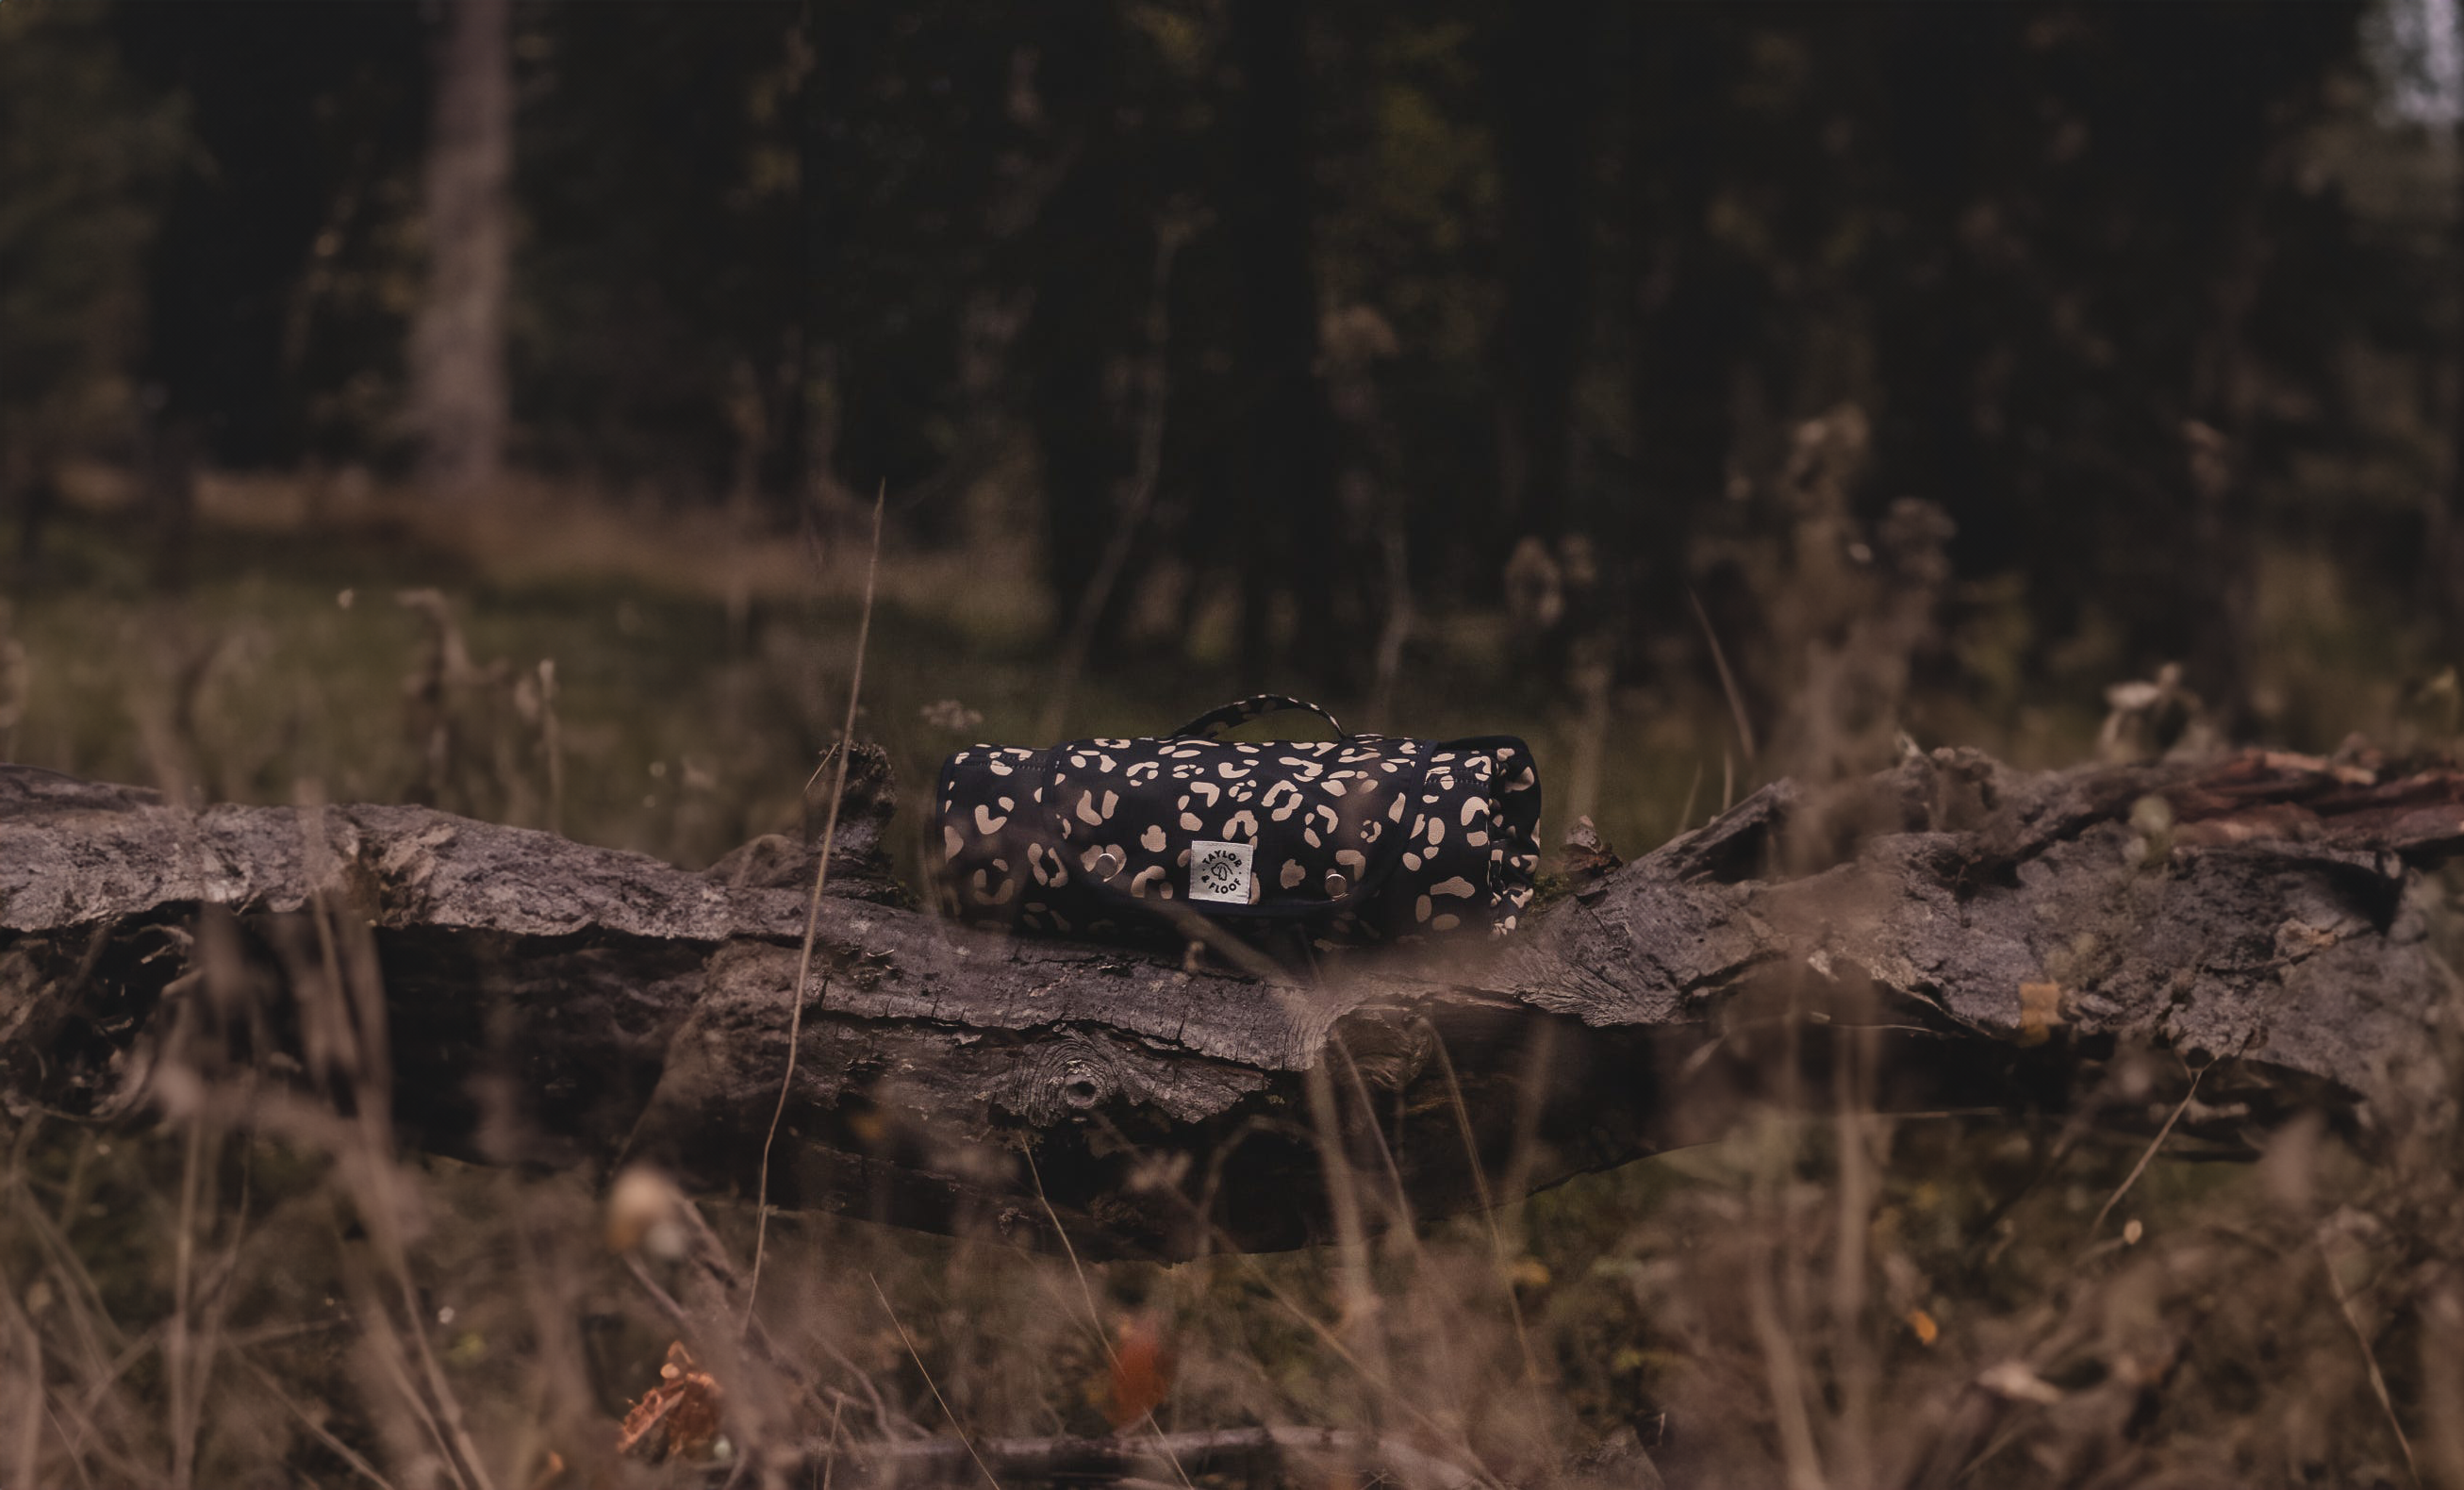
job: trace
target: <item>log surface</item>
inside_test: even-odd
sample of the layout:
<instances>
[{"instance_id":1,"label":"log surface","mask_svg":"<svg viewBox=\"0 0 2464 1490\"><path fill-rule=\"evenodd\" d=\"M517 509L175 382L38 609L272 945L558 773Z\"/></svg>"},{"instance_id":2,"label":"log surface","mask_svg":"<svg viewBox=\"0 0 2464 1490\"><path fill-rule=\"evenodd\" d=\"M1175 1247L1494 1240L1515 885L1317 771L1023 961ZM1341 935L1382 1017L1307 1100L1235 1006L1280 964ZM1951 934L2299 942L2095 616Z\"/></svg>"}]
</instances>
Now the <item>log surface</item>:
<instances>
[{"instance_id":1,"label":"log surface","mask_svg":"<svg viewBox=\"0 0 2464 1490\"><path fill-rule=\"evenodd\" d=\"M1321 1176L1338 1150L1359 1165L1373 1222L1438 1215L1717 1133L1749 1102L1832 1103L1838 1077L1885 1110L2082 1111L2151 1128L2201 1078L2184 1130L2233 1143L2297 1106L2323 1105L2366 1130L2442 1099L2424 1063L2451 1024L2440 866L2464 843L2464 777L2255 752L2218 761L2025 775L1970 752L1936 751L1863 782L1817 793L1784 781L1628 866L1592 860L1572 889L1503 947L1353 955L1295 978L1215 954L1201 961L968 930L898 903L872 852L890 798L876 781L849 802L770 1183L771 1201L1040 1242L1056 1222L1099 1256L1296 1245L1328 1228ZM765 839L699 875L647 857L407 806L176 808L144 792L0 766L0 1101L78 1118L126 1120L175 1100L174 1072L247 1073L252 1092L380 1092L404 1143L491 1162L599 1166L652 1159L699 1192L748 1192L778 1097L814 857L802 844Z\"/></svg>"}]
</instances>

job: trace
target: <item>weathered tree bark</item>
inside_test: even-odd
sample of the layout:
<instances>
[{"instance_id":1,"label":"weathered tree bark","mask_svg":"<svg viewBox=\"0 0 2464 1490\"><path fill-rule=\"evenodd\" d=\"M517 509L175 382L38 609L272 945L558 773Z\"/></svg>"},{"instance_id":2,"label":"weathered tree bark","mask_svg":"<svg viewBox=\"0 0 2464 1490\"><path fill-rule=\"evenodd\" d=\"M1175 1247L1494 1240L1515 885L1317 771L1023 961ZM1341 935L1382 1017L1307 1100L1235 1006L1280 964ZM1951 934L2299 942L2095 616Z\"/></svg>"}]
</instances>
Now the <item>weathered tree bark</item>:
<instances>
[{"instance_id":1,"label":"weathered tree bark","mask_svg":"<svg viewBox=\"0 0 2464 1490\"><path fill-rule=\"evenodd\" d=\"M2435 946L2441 860L2464 845L2464 777L2252 754L2222 762L2021 775L1972 753L1941 751L1832 794L1777 784L1629 866L1578 873L1575 888L1499 951L1355 957L1297 979L1151 960L1137 952L972 931L902 907L871 857L888 793L861 774L842 823L791 1096L769 1176L772 1202L1043 1242L1057 1220L1086 1251L1167 1256L1296 1244L1328 1230L1330 1157L1349 1154L1347 1194L1374 1224L1446 1213L1717 1133L1752 1103L2054 1113L2152 1129L2180 1107L2175 1141L2243 1143L2293 1107L2321 1104L2365 1134L2448 1100L2436 1059L2454 994ZM699 876L644 857L406 806L171 808L145 793L0 766L0 1096L15 1107L104 1120L239 1091L264 1110L385 1101L402 1142L498 1163L661 1162L691 1190L749 1192L778 1095L813 859L801 844L763 839Z\"/></svg>"},{"instance_id":2,"label":"weathered tree bark","mask_svg":"<svg viewBox=\"0 0 2464 1490\"><path fill-rule=\"evenodd\" d=\"M410 340L411 420L421 439L421 471L439 491L465 496L484 487L496 475L508 416L503 338L512 245L508 188L512 167L513 95L510 56L511 0L448 0L439 62L433 129L424 186L429 264L427 289Z\"/></svg>"}]
</instances>

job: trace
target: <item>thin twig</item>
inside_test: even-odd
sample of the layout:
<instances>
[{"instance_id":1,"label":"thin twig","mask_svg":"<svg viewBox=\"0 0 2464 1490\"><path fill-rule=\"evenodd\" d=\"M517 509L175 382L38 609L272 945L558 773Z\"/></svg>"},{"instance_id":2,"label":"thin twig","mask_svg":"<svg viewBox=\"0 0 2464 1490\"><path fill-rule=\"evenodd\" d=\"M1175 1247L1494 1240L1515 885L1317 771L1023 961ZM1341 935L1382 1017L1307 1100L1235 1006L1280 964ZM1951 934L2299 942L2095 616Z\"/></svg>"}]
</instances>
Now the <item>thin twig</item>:
<instances>
[{"instance_id":1,"label":"thin twig","mask_svg":"<svg viewBox=\"0 0 2464 1490\"><path fill-rule=\"evenodd\" d=\"M810 976L820 911L853 744L864 665L875 595L887 482L877 489L864 597L850 682L846 721L838 746L838 768L829 799L818 864L809 903L790 1016L786 1063L776 1107L762 1147L757 1185L757 1229L756 1247L745 1293L743 1327L751 1326L766 1248L767 1179L775 1138L791 1092L801 1036L801 1019ZM827 993L825 973L822 994Z\"/></svg>"},{"instance_id":2,"label":"thin twig","mask_svg":"<svg viewBox=\"0 0 2464 1490\"><path fill-rule=\"evenodd\" d=\"M1386 1480L1439 1490L1471 1490L1490 1482L1475 1473L1434 1457L1396 1438L1370 1433L1329 1428L1261 1426L1183 1432L1169 1435L1172 1448L1209 1474L1234 1474L1297 1455L1328 1456L1376 1466ZM1098 1479L1108 1483L1132 1463L1137 1447L1117 1438L1054 1438L988 1439L975 1452L980 1464L986 1456L1028 1481L1043 1483ZM961 1468L948 1440L943 1439L886 1445L859 1444L830 1453L911 1485L941 1482L935 1470ZM1292 1475L1285 1482L1308 1482Z\"/></svg>"},{"instance_id":3,"label":"thin twig","mask_svg":"<svg viewBox=\"0 0 2464 1490\"><path fill-rule=\"evenodd\" d=\"M2175 1107L2122 1184L2101 1208L2089 1229L2088 1236L2093 1238L2112 1212L2145 1172L2192 1101L2208 1067L2203 1066L2192 1073L2192 1080L2181 1102Z\"/></svg>"}]
</instances>

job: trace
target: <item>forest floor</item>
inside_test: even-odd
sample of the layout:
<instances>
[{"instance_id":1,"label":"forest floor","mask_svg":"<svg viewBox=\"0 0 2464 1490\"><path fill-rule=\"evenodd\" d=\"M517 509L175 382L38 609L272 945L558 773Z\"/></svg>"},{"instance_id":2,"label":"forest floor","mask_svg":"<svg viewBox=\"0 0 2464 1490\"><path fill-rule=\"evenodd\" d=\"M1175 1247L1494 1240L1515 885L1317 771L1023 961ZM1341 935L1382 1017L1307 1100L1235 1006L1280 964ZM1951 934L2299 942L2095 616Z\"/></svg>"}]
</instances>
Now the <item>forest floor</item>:
<instances>
[{"instance_id":1,"label":"forest floor","mask_svg":"<svg viewBox=\"0 0 2464 1490\"><path fill-rule=\"evenodd\" d=\"M957 1433L972 1439L1243 1424L1328 1425L1401 1437L1499 1483L1643 1483L1639 1444L1672 1485L2464 1484L2464 1373L2438 1364L2436 1309L2464 1307L2429 1238L2459 1234L2454 1163L2426 1142L2360 1156L2343 1136L2300 1125L2242 1164L2037 1122L1848 1115L1824 1125L1771 1118L1718 1143L1580 1179L1520 1203L1342 1249L1177 1264L1087 1263L811 1215L772 1219L762 1298L773 1336L817 1367L830 1408L806 1429L850 1441ZM820 540L546 497L472 517L295 482L211 480L194 537L168 556L147 551L109 489L87 493L56 528L47 581L0 610L0 757L215 800L432 800L691 865L800 820L803 785L844 712L863 559L854 523ZM700 1482L615 1458L617 1422L654 1385L674 1327L610 1244L594 1174L510 1172L221 1132L191 1122L109 1132L25 1112L0 1117L0 1484L578 1485ZM972 739L1032 736L1053 683L1045 607L1023 544L888 554L859 730L886 743L914 809L941 755ZM1593 817L1630 854L1706 817L1750 783L1715 691L1625 699ZM1433 622L1378 724L1419 734L1521 732L1546 763L1571 746L1573 715L1507 682L1495 617ZM1083 683L1066 734L1155 733L1235 693L1216 642L1160 661ZM2001 716L1936 699L1931 717L2022 764L2087 755L2101 704L2091 694ZM2382 717L2402 680L2315 647L2306 679L2348 673L2355 716ZM378 1194L405 1219L407 1251L389 1260L361 1222ZM752 1251L752 1206L707 1208L739 1264Z\"/></svg>"}]
</instances>

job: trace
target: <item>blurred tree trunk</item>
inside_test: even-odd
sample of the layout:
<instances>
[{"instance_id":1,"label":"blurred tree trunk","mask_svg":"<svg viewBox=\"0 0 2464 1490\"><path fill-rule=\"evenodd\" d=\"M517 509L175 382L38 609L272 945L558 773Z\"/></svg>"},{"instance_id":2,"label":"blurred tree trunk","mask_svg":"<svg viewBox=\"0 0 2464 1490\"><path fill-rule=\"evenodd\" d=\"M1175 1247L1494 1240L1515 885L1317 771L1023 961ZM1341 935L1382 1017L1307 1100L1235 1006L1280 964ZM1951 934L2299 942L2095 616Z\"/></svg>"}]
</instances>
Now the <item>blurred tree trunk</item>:
<instances>
[{"instance_id":1,"label":"blurred tree trunk","mask_svg":"<svg viewBox=\"0 0 2464 1490\"><path fill-rule=\"evenodd\" d=\"M1503 336L1507 382L1504 487L1509 509L1522 531L1553 541L1568 531L1574 382L1584 352L1588 280L1594 58L1599 40L1597 0L1565 0L1558 4L1514 10L1503 18L1489 52L1496 96L1504 209L1502 244L1506 298Z\"/></svg>"},{"instance_id":2,"label":"blurred tree trunk","mask_svg":"<svg viewBox=\"0 0 2464 1490\"><path fill-rule=\"evenodd\" d=\"M1334 595L1340 552L1331 467L1331 419L1319 375L1319 306L1314 275L1310 128L1312 116L1303 11L1295 0L1240 0L1229 9L1230 51L1242 74L1237 165L1227 218L1240 265L1243 310L1240 331L1241 439L1246 481L1241 497L1254 516L1242 526L1240 666L1245 681L1264 684L1286 653L1274 623L1278 598L1292 597L1298 629L1290 654L1319 684L1348 690L1375 639L1336 636Z\"/></svg>"},{"instance_id":3,"label":"blurred tree trunk","mask_svg":"<svg viewBox=\"0 0 2464 1490\"><path fill-rule=\"evenodd\" d=\"M1747 293L1711 240L1706 224L1718 185L1717 164L1730 147L1721 135L1726 70L1717 13L1703 8L1662 7L1630 11L1631 76L1642 84L1631 109L1626 167L1634 275L1630 302L1633 370L1629 389L1637 492L1634 505L1613 535L1613 551L1631 556L1623 580L1639 641L1671 641L1694 635L1688 601L1690 549L1697 513L1724 493L1731 446L1730 395L1737 340L1749 311Z\"/></svg>"},{"instance_id":4,"label":"blurred tree trunk","mask_svg":"<svg viewBox=\"0 0 2464 1490\"><path fill-rule=\"evenodd\" d=\"M2437 371L2436 397L2447 438L2446 463L2439 491L2431 496L2422 559L2428 597L2452 650L2464 636L2464 120L2454 125L2449 153L2452 204L2448 241L2449 316L2445 352Z\"/></svg>"},{"instance_id":5,"label":"blurred tree trunk","mask_svg":"<svg viewBox=\"0 0 2464 1490\"><path fill-rule=\"evenodd\" d=\"M2252 322L2273 246L2262 200L2287 165L2283 149L2270 149L2250 164L2243 200L2225 219L2221 258L2211 282L2209 322L2193 350L2188 403L2192 414L2181 427L2189 504L2183 549L2190 680L2213 711L2219 726L2230 737L2246 737L2255 725L2253 683L2256 667L2256 506L2253 470L2262 376L2252 342Z\"/></svg>"},{"instance_id":6,"label":"blurred tree trunk","mask_svg":"<svg viewBox=\"0 0 2464 1490\"><path fill-rule=\"evenodd\" d=\"M1028 248L1034 309L1021 339L1021 362L1030 368L1023 406L1038 446L1045 512L1045 571L1058 627L1066 629L1084 603L1122 513L1115 499L1131 466L1131 434L1123 384L1112 373L1127 355L1145 285L1132 268L1153 260L1151 246L1131 206L1138 194L1127 174L1118 117L1123 103L1119 28L1109 0L1065 0L1038 11L1035 91L1039 121L1051 137L1045 148L1067 164L1037 212ZM1099 663L1116 648L1124 593L1116 586L1089 637L1089 655Z\"/></svg>"},{"instance_id":7,"label":"blurred tree trunk","mask_svg":"<svg viewBox=\"0 0 2464 1490\"><path fill-rule=\"evenodd\" d=\"M411 419L420 440L422 476L435 491L464 496L491 483L497 471L508 420L503 344L510 252L509 181L512 162L512 87L509 40L511 0L449 0L425 189L429 265L427 291L410 337Z\"/></svg>"},{"instance_id":8,"label":"blurred tree trunk","mask_svg":"<svg viewBox=\"0 0 2464 1490\"><path fill-rule=\"evenodd\" d=\"M775 370L767 391L773 410L773 434L764 450L763 492L777 498L779 510L791 515L803 512L817 494L823 472L817 469L813 407L814 339L821 323L816 300L825 273L821 195L817 183L822 164L820 134L824 116L814 102L816 33L812 0L806 0L783 33L784 44L803 59L786 111L796 154L795 209L787 216L788 231L777 250L786 265L780 280L790 289Z\"/></svg>"},{"instance_id":9,"label":"blurred tree trunk","mask_svg":"<svg viewBox=\"0 0 2464 1490\"><path fill-rule=\"evenodd\" d=\"M170 413L157 409L146 418L141 450L141 495L145 528L153 547L152 569L157 588L175 593L187 589L196 521L198 471L204 447L203 422L191 415Z\"/></svg>"},{"instance_id":10,"label":"blurred tree trunk","mask_svg":"<svg viewBox=\"0 0 2464 1490\"><path fill-rule=\"evenodd\" d=\"M1969 573L1994 574L2021 558L2027 537L2017 510L1989 488L1978 417L1983 349L1969 318L1982 309L1985 287L1972 266L1963 229L1991 183L1978 159L1986 147L1974 126L2008 84L2005 48L2016 14L1998 7L1919 8L1893 11L1897 23L1887 56L1892 156L1910 230L1900 237L1895 291L1900 306L1877 328L1885 399L1876 431L1876 484L1894 495L1914 494L1941 505L1959 526L1955 548Z\"/></svg>"}]
</instances>

